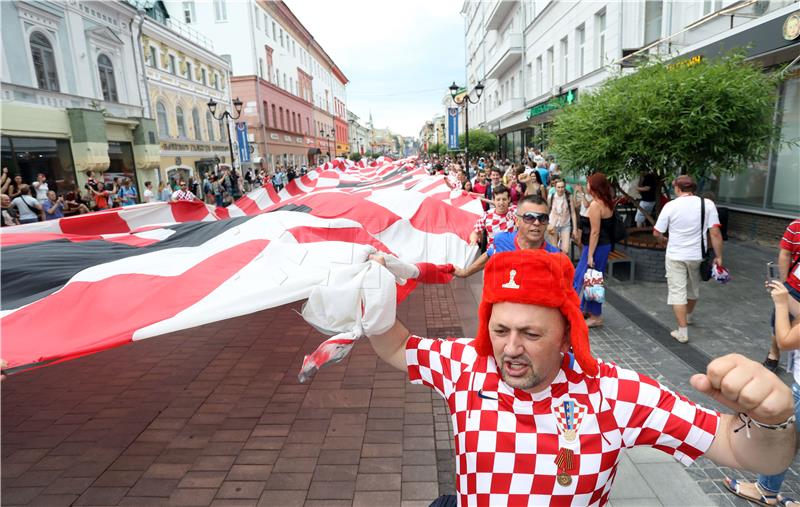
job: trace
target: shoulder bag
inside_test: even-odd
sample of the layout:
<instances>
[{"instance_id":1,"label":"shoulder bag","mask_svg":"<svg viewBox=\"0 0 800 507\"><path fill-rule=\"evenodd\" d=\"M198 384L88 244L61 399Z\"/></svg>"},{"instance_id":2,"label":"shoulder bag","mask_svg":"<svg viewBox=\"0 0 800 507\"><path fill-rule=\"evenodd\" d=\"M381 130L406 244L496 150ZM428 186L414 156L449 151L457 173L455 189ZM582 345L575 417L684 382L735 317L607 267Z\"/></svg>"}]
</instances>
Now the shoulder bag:
<instances>
[{"instance_id":1,"label":"shoulder bag","mask_svg":"<svg viewBox=\"0 0 800 507\"><path fill-rule=\"evenodd\" d=\"M705 229L705 198L700 197L701 201L701 253L702 257L700 265L700 273L702 281L709 281L711 278L711 265L714 261L709 256L709 250L706 249L706 239L707 235Z\"/></svg>"}]
</instances>

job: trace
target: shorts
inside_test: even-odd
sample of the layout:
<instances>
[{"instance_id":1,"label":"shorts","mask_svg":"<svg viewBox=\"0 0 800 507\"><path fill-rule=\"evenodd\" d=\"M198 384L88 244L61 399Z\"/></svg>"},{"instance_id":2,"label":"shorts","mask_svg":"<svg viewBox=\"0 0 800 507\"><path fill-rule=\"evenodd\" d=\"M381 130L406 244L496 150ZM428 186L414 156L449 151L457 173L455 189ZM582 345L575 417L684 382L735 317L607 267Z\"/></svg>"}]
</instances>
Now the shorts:
<instances>
[{"instance_id":1,"label":"shorts","mask_svg":"<svg viewBox=\"0 0 800 507\"><path fill-rule=\"evenodd\" d=\"M784 282L784 285L788 291L790 296L796 300L796 301L800 302L800 291L788 284L788 282ZM775 311L773 305L770 321L773 337L775 333ZM797 316L790 313L790 321L793 321Z\"/></svg>"},{"instance_id":2,"label":"shorts","mask_svg":"<svg viewBox=\"0 0 800 507\"><path fill-rule=\"evenodd\" d=\"M665 258L665 267L668 289L668 297L667 304L672 305L686 305L689 299L694 300L699 299L700 275L700 266L701 260L691 261L673 260L675 259Z\"/></svg>"}]
</instances>

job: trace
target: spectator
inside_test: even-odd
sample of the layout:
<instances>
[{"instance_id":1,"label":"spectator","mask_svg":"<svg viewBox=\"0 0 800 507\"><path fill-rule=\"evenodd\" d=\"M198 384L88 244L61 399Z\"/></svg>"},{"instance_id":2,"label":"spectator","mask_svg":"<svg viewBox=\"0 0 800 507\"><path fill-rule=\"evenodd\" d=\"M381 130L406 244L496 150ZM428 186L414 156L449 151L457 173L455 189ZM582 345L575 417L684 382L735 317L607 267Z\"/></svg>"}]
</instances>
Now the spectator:
<instances>
[{"instance_id":1,"label":"spectator","mask_svg":"<svg viewBox=\"0 0 800 507\"><path fill-rule=\"evenodd\" d=\"M12 200L19 196L22 192L21 188L24 183L22 177L19 175L15 175L10 185L9 184L8 195Z\"/></svg>"},{"instance_id":2,"label":"spectator","mask_svg":"<svg viewBox=\"0 0 800 507\"><path fill-rule=\"evenodd\" d=\"M665 258L665 264L668 287L668 297L667 304L672 305L679 329L671 331L671 336L681 343L688 343L688 325L698 300L701 276L700 265L704 254L701 247L701 238L707 238L710 232L711 242L716 256L714 263L722 267L722 240L717 212L713 201L695 196L696 183L690 176L682 175L674 180L673 187L677 197L663 206L653 231L654 235L663 239L665 233L669 233ZM701 231L701 201L704 205L705 215L702 219L704 229ZM705 240L706 249L710 242Z\"/></svg>"},{"instance_id":3,"label":"spectator","mask_svg":"<svg viewBox=\"0 0 800 507\"><path fill-rule=\"evenodd\" d=\"M8 167L2 167L2 172L0 175L0 194L6 194L11 184L11 179L8 173Z\"/></svg>"},{"instance_id":4,"label":"spectator","mask_svg":"<svg viewBox=\"0 0 800 507\"><path fill-rule=\"evenodd\" d=\"M513 232L515 229L515 218L516 206L510 206L508 189L501 185L494 189L494 209L484 212L480 218L475 223L474 229L470 235L470 244L474 245L479 243L483 234L486 234L487 245L487 249L493 245L495 233L504 232Z\"/></svg>"},{"instance_id":5,"label":"spectator","mask_svg":"<svg viewBox=\"0 0 800 507\"><path fill-rule=\"evenodd\" d=\"M289 181L288 176L288 175L285 169L281 169L280 175L282 180L282 188L285 188Z\"/></svg>"},{"instance_id":6,"label":"spectator","mask_svg":"<svg viewBox=\"0 0 800 507\"><path fill-rule=\"evenodd\" d=\"M171 199L172 202L185 201L192 201L197 200L197 197L188 189L188 185L186 181L181 180L179 184L179 189L172 194Z\"/></svg>"},{"instance_id":7,"label":"spectator","mask_svg":"<svg viewBox=\"0 0 800 507\"><path fill-rule=\"evenodd\" d=\"M16 208L20 224L34 223L44 219L42 204L30 195L30 187L26 184L20 185L20 194L11 201L11 206Z\"/></svg>"},{"instance_id":8,"label":"spectator","mask_svg":"<svg viewBox=\"0 0 800 507\"><path fill-rule=\"evenodd\" d=\"M214 198L214 202L215 206L220 207L224 207L224 188L222 183L220 179L216 176L212 176L212 193Z\"/></svg>"},{"instance_id":9,"label":"spectator","mask_svg":"<svg viewBox=\"0 0 800 507\"><path fill-rule=\"evenodd\" d=\"M273 173L271 181L274 188L276 192L279 192L283 187L283 181L279 170L275 169L277 170Z\"/></svg>"},{"instance_id":10,"label":"spectator","mask_svg":"<svg viewBox=\"0 0 800 507\"><path fill-rule=\"evenodd\" d=\"M577 219L571 196L566 187L566 183L562 180L557 180L555 187L555 192L550 196L549 204L550 210L548 232L556 239L555 243L565 255L570 255L571 239L573 229L577 230Z\"/></svg>"},{"instance_id":11,"label":"spectator","mask_svg":"<svg viewBox=\"0 0 800 507\"><path fill-rule=\"evenodd\" d=\"M138 195L135 187L133 187L129 178L125 178L122 185L118 191L118 195L121 206L128 206L135 205Z\"/></svg>"},{"instance_id":12,"label":"spectator","mask_svg":"<svg viewBox=\"0 0 800 507\"><path fill-rule=\"evenodd\" d=\"M788 301L790 314L795 318L800 317L800 219L794 219L786 229L779 245L779 253L777 263L780 279L791 297ZM779 351L776 341L774 328L770 350L764 364L771 371L777 371L779 360ZM797 366L797 370L800 371L800 357L795 357L794 362ZM774 313L772 319L774 327Z\"/></svg>"},{"instance_id":13,"label":"spectator","mask_svg":"<svg viewBox=\"0 0 800 507\"><path fill-rule=\"evenodd\" d=\"M106 189L106 185L103 183L98 183L97 190L90 186L89 187L90 192L93 194L95 203L95 210L98 211L104 210L109 208L109 197L112 193Z\"/></svg>"},{"instance_id":14,"label":"spectator","mask_svg":"<svg viewBox=\"0 0 800 507\"><path fill-rule=\"evenodd\" d=\"M636 189L640 195L640 200L638 204L641 209L637 209L635 220L637 227L644 227L646 219L645 215L642 210L648 214L652 213L655 207L657 184L658 186L656 175L651 171L642 171Z\"/></svg>"},{"instance_id":15,"label":"spectator","mask_svg":"<svg viewBox=\"0 0 800 507\"><path fill-rule=\"evenodd\" d=\"M147 180L144 184L145 186L145 190L143 193L143 197L142 202L147 203L154 202L155 198L154 193L152 189L152 182Z\"/></svg>"},{"instance_id":16,"label":"spectator","mask_svg":"<svg viewBox=\"0 0 800 507\"><path fill-rule=\"evenodd\" d=\"M588 217L580 217L581 242L583 246L581 257L575 271L573 286L578 295L582 296L584 274L590 267L603 273L613 244L614 214L614 206L611 186L603 173L595 173L587 180L587 191L594 197L588 208ZM581 308L587 316L586 324L589 328L603 326L602 313L602 304L595 301L589 301L582 299Z\"/></svg>"},{"instance_id":17,"label":"spectator","mask_svg":"<svg viewBox=\"0 0 800 507\"><path fill-rule=\"evenodd\" d=\"M523 184L518 181L516 169L512 168L507 171L508 179L509 183L508 187L509 191L509 197L511 204L516 206L521 198L524 196Z\"/></svg>"},{"instance_id":18,"label":"spectator","mask_svg":"<svg viewBox=\"0 0 800 507\"><path fill-rule=\"evenodd\" d=\"M64 216L71 216L77 214L84 214L90 212L89 208L84 204L77 200L75 192L69 192L64 196L63 207L63 212Z\"/></svg>"},{"instance_id":19,"label":"spectator","mask_svg":"<svg viewBox=\"0 0 800 507\"><path fill-rule=\"evenodd\" d=\"M169 202L171 197L172 192L166 182L162 181L158 183L157 193L157 197L158 201L163 202Z\"/></svg>"},{"instance_id":20,"label":"spectator","mask_svg":"<svg viewBox=\"0 0 800 507\"><path fill-rule=\"evenodd\" d=\"M526 195L537 195L544 200L547 201L547 192L546 187L543 183L540 173L535 170L530 173L524 173L519 175L519 180L526 185Z\"/></svg>"},{"instance_id":21,"label":"spectator","mask_svg":"<svg viewBox=\"0 0 800 507\"><path fill-rule=\"evenodd\" d=\"M14 211L11 206L11 200L9 196L3 193L0 197L0 206L2 215L1 217L0 226L4 227L8 226L19 225L19 221Z\"/></svg>"},{"instance_id":22,"label":"spectator","mask_svg":"<svg viewBox=\"0 0 800 507\"><path fill-rule=\"evenodd\" d=\"M112 184L111 189L109 194L108 203L110 208L121 206L121 200L119 196L120 186L119 177L114 177L112 180Z\"/></svg>"},{"instance_id":23,"label":"spectator","mask_svg":"<svg viewBox=\"0 0 800 507\"><path fill-rule=\"evenodd\" d=\"M43 204L47 199L47 195L49 188L47 182L47 178L45 174L40 172L41 173L37 173L37 179L32 185L34 190L36 194L36 200Z\"/></svg>"},{"instance_id":24,"label":"spectator","mask_svg":"<svg viewBox=\"0 0 800 507\"><path fill-rule=\"evenodd\" d=\"M50 220L59 219L64 217L64 202L63 197L59 196L57 198L56 192L51 190L47 192L47 197L43 203L43 207L45 218L45 220Z\"/></svg>"},{"instance_id":25,"label":"spectator","mask_svg":"<svg viewBox=\"0 0 800 507\"><path fill-rule=\"evenodd\" d=\"M87 178L87 182L84 187L87 191L90 186L96 190L99 190L99 185L98 181L94 178L94 172L90 170L86 171Z\"/></svg>"},{"instance_id":26,"label":"spectator","mask_svg":"<svg viewBox=\"0 0 800 507\"><path fill-rule=\"evenodd\" d=\"M493 201L494 199L495 188L502 186L502 171L498 168L491 168L489 171L490 185L486 188L486 192L484 196L487 200Z\"/></svg>"}]
</instances>

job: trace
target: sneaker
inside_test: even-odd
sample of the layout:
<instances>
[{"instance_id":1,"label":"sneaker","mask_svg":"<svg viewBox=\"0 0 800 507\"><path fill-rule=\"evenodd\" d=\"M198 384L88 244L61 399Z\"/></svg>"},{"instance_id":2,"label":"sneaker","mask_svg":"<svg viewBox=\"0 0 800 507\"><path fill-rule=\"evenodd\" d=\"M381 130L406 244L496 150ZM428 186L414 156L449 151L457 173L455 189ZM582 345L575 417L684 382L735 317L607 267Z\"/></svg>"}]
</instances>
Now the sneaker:
<instances>
[{"instance_id":1,"label":"sneaker","mask_svg":"<svg viewBox=\"0 0 800 507\"><path fill-rule=\"evenodd\" d=\"M688 336L684 335L677 330L674 330L669 334L679 342L682 343L686 343L689 341Z\"/></svg>"}]
</instances>

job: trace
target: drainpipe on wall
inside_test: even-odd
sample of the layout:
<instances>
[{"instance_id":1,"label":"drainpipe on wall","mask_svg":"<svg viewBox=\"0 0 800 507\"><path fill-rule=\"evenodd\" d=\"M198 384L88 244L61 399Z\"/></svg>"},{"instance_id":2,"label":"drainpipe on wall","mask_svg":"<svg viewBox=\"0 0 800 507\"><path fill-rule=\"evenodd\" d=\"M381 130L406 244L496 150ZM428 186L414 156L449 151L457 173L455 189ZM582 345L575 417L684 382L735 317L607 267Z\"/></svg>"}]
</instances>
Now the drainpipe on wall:
<instances>
[{"instance_id":1,"label":"drainpipe on wall","mask_svg":"<svg viewBox=\"0 0 800 507\"><path fill-rule=\"evenodd\" d=\"M264 144L264 153L260 154L262 158L266 155L267 149L267 136L263 114L267 113L262 111L262 103L260 91L260 71L261 69L258 65L258 54L255 45L255 38L253 24L253 10L249 5L248 7L249 29L254 58L253 62L256 67L256 77L255 81L256 89L256 97L257 101L256 108L258 113L259 127L262 133L262 137ZM242 173L242 178L244 175L244 170L241 166L241 160L240 162L240 169Z\"/></svg>"}]
</instances>

